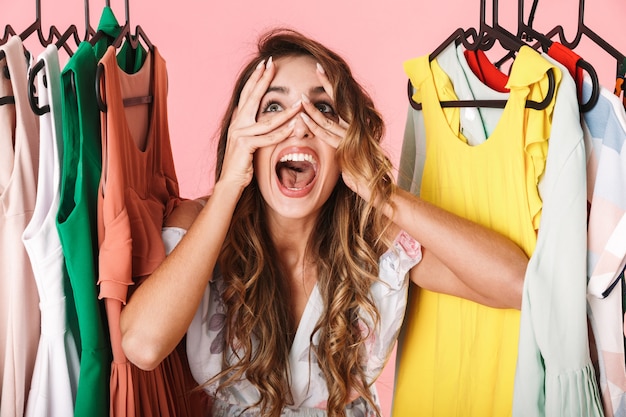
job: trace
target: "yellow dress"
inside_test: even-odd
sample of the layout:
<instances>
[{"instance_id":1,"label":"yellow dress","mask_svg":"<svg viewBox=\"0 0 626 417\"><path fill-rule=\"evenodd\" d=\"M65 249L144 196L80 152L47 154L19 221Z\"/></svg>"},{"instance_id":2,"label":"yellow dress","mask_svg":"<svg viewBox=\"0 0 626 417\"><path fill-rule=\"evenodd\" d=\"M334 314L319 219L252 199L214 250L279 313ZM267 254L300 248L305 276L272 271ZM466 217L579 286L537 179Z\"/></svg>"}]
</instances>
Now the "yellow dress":
<instances>
[{"instance_id":1,"label":"yellow dress","mask_svg":"<svg viewBox=\"0 0 626 417\"><path fill-rule=\"evenodd\" d=\"M554 99L546 109L541 111L524 108L527 99L542 101L547 90L547 70L553 67L558 87L560 72L531 48L522 47L513 65L507 86L511 92L498 124L484 144L469 146L459 129L459 108L441 108L439 101L455 100L454 89L447 76L435 61L429 62L427 55L405 62L405 69L417 91L414 99L422 102L426 136L426 156L420 193L421 198L508 236L530 256L535 246L541 211L541 202L537 186L545 165ZM490 308L468 300L413 287L398 352L393 408L393 417L431 416L436 417L460 416L467 417L511 416L512 411L513 386L517 359L520 316L519 310Z\"/></svg>"}]
</instances>

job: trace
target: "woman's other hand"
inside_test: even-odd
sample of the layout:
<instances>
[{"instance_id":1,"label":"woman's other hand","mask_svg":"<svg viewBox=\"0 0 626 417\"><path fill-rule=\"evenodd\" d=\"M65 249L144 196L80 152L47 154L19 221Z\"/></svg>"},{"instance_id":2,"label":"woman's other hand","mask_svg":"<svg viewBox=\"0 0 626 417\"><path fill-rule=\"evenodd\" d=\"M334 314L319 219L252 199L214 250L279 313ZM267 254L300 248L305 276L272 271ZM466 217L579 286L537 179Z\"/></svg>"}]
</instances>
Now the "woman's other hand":
<instances>
[{"instance_id":1,"label":"woman's other hand","mask_svg":"<svg viewBox=\"0 0 626 417\"><path fill-rule=\"evenodd\" d=\"M242 190L251 182L253 175L253 154L259 148L275 144L285 139L291 134L294 124L289 122L300 110L300 105L286 110L275 117L256 122L261 100L268 89L275 73L275 69L271 56L267 63L261 61L243 88L237 109L235 111L229 127L228 138L220 182L227 182L232 186Z\"/></svg>"},{"instance_id":2,"label":"woman's other hand","mask_svg":"<svg viewBox=\"0 0 626 417\"><path fill-rule=\"evenodd\" d=\"M336 149L346 136L350 124L337 115L333 118L327 114L320 111L309 99L305 94L302 99L302 106L304 110L300 115L314 135L322 140L329 145ZM342 171L342 178L345 184L353 191L358 194L368 202L371 194L366 183L362 183L345 171ZM333 101L335 100L333 88L324 70L319 63L317 65L317 74L323 88Z\"/></svg>"}]
</instances>

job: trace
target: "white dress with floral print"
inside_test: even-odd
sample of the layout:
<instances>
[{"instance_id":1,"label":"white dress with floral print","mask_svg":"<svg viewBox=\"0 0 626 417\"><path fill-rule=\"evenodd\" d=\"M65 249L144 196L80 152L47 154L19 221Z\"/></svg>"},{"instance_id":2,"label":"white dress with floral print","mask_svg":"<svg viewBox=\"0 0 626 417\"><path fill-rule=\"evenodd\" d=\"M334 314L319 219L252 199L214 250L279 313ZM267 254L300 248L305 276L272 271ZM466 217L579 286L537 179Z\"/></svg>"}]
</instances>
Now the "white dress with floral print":
<instances>
[{"instance_id":1,"label":"white dress with floral print","mask_svg":"<svg viewBox=\"0 0 626 417\"><path fill-rule=\"evenodd\" d=\"M380 375L395 343L404 317L408 286L408 271L421 260L421 246L405 232L401 232L394 241L393 248L384 253L379 260L379 281L372 285L371 292L380 314L380 324L367 342L368 361L365 365L368 378L373 381ZM315 325L321 315L323 306L320 294L316 285L308 300L293 342L289 357L291 388L294 404L283 411L283 416L325 416L326 401L328 394L325 379L317 364L309 342ZM224 339L225 309L221 296L224 289L224 281L218 272L206 288L202 301L188 330L186 343L189 363L193 376L200 385L222 370L223 352L226 347ZM215 398L212 416L260 416L259 409L250 407L259 400L259 392L248 381L243 380L228 388L217 391L217 383L205 387L208 394ZM348 417L367 417L377 415L360 397L345 408ZM169 227L163 229L163 238L168 254L185 233L183 229ZM372 384L373 397L377 398L375 388ZM316 333L313 337L314 344L319 338ZM369 327L370 323L363 323Z\"/></svg>"}]
</instances>

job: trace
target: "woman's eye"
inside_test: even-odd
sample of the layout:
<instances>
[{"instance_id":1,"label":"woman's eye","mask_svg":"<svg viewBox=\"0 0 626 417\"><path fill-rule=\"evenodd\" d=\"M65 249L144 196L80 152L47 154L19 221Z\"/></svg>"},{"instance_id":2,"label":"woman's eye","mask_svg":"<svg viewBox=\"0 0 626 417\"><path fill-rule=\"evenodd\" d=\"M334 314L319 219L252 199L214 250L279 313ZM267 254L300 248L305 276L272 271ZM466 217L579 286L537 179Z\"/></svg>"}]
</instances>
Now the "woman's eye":
<instances>
[{"instance_id":1,"label":"woman's eye","mask_svg":"<svg viewBox=\"0 0 626 417\"><path fill-rule=\"evenodd\" d=\"M317 103L316 106L319 111L326 114L334 114L334 110L331 105L330 105L326 103Z\"/></svg>"},{"instance_id":2,"label":"woman's eye","mask_svg":"<svg viewBox=\"0 0 626 417\"><path fill-rule=\"evenodd\" d=\"M263 111L264 113L273 112L278 112L283 110L282 106L277 103L268 103L270 104L266 105Z\"/></svg>"}]
</instances>

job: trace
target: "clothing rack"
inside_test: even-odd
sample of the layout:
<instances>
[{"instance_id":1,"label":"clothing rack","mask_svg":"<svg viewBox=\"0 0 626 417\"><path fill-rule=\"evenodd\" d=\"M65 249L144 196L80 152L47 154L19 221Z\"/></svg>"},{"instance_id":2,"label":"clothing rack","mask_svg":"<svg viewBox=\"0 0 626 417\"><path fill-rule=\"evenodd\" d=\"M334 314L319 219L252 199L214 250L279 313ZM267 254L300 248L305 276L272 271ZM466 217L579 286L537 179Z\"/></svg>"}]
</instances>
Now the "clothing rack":
<instances>
[{"instance_id":1,"label":"clothing rack","mask_svg":"<svg viewBox=\"0 0 626 417\"><path fill-rule=\"evenodd\" d=\"M601 48L615 58L617 66L616 73L618 75L624 73L624 63L626 56L619 51L586 25L584 21L584 12L585 0L579 0L579 8L577 26L577 32L574 38L571 42L566 39L564 28L560 25L556 26L546 34L546 37L551 38L558 34L559 41L568 48L573 49L577 47L584 34L587 37L595 43ZM538 1L539 0L534 0L534 6Z\"/></svg>"},{"instance_id":2,"label":"clothing rack","mask_svg":"<svg viewBox=\"0 0 626 417\"><path fill-rule=\"evenodd\" d=\"M487 25L486 20L486 7L485 0L480 1L480 20L478 29L472 28L467 29L459 28L452 33L443 43L430 54L430 59L433 59L453 42L457 44L462 43L466 49L474 51L479 49L488 50L498 41L508 52L504 57L495 63L498 68L508 59L514 58L520 46L535 40L539 42L531 46L536 49L541 47L545 53L553 43L552 39L558 34L558 41L569 49L573 49L577 47L583 35L588 37L604 50L616 59L617 67L617 78L623 77L626 72L626 57L614 47L587 26L584 22L584 0L579 0L578 22L576 35L572 41L567 40L562 26L558 25L544 35L532 27L539 0L533 0L528 22L525 23L524 0L518 0L517 34L514 34L499 24L498 0L492 0L492 25ZM593 89L588 102L579 104L582 112L589 111L596 103L599 96L600 87L597 73L591 64L581 58L576 65L587 72L591 77ZM507 101L493 100L467 100L457 101L441 102L442 107L503 107ZM546 97L541 103L531 102L527 103L527 107L541 110L549 103L554 92L554 84L553 74L549 72L550 87ZM412 99L413 89L409 79L407 87L407 92L410 104L415 110L421 110L421 104L416 102Z\"/></svg>"},{"instance_id":3,"label":"clothing rack","mask_svg":"<svg viewBox=\"0 0 626 417\"><path fill-rule=\"evenodd\" d=\"M86 40L94 34L95 32L90 23L89 14L89 0L84 0L85 20L85 35L81 39L76 24L71 24L63 33L54 25L50 26L47 36L44 33L42 22L41 4L41 0L35 0L35 18L34 22L18 35L24 41L35 33L41 45L44 48L53 43L59 49L63 48L70 57L74 53L68 41L73 38L76 48L82 40ZM41 108L38 105L34 87L34 80L37 73L42 69L44 65L43 61L38 61L29 73L29 103L32 109L37 115L41 115L49 111L49 106L45 106ZM16 31L11 24L6 24L3 35L0 39L0 44L5 44L11 36L18 36ZM11 96L0 98L0 105L7 104L14 104L14 98ZM8 67L4 66L4 76L9 79ZM4 51L0 51L0 60L5 57ZM28 59L28 52L25 50L26 58Z\"/></svg>"},{"instance_id":4,"label":"clothing rack","mask_svg":"<svg viewBox=\"0 0 626 417\"><path fill-rule=\"evenodd\" d=\"M54 25L50 26L48 35L46 36L43 31L41 13L41 0L35 0L35 20L32 24L19 34L20 38L24 41L31 35L36 33L39 40L42 46L46 47L51 44L57 39L57 47L63 47L71 57L72 51L67 43L70 37L74 39L77 45L81 41L76 25L72 24L63 33ZM0 44L6 43L10 36L16 36L17 32L9 23L5 28L3 37L0 40ZM0 60L4 57L3 51L0 51ZM88 10L88 1L85 0L86 6Z\"/></svg>"},{"instance_id":5,"label":"clothing rack","mask_svg":"<svg viewBox=\"0 0 626 417\"><path fill-rule=\"evenodd\" d=\"M39 39L42 46L47 47L57 38L56 45L59 50L62 46L70 57L73 53L67 42L73 38L77 46L83 41L89 41L94 45L103 33L94 30L90 22L89 0L84 0L85 20L85 31L83 39L79 36L77 27L73 24L62 34L55 26L51 26L48 38L44 36L41 21L41 5L40 0L36 0L36 19L20 36L24 41L31 33L37 33ZM140 41L149 49L154 48L141 26L136 26L134 35L131 31L129 0L125 0L125 14L126 20L120 34L114 42L114 47L119 48L124 41L128 41L133 49L140 47ZM34 114L41 115L47 113L50 109L48 105L39 107L35 84L38 72L44 68L45 64L41 59L34 65L29 73L28 80L29 104ZM102 99L100 93L101 66L99 64L97 74L96 87L98 103L102 111L106 111L106 105ZM148 104L152 102L152 96L143 96L125 100L125 105ZM10 36L15 36L16 30L10 25L6 25L4 37L0 39L0 44L6 42ZM0 101L0 105L14 103L13 97L2 97ZM0 50L0 59L4 58L4 52ZM110 1L106 1L106 7L110 7Z\"/></svg>"},{"instance_id":6,"label":"clothing rack","mask_svg":"<svg viewBox=\"0 0 626 417\"><path fill-rule=\"evenodd\" d=\"M56 25L52 25L48 30L48 35L45 34L42 23L41 0L35 0L35 19L33 23L27 27L24 31L18 32L11 24L7 24L0 39L0 45L5 44L10 37L19 35L23 42L35 33L42 47L46 47L54 42L58 49L63 48L70 57L73 53L72 48L68 43L69 39L73 39L76 47L82 42L99 36L90 23L90 6L88 0L84 0L84 25L85 31L82 37L79 35L77 26L73 23L64 31L59 30ZM153 47L141 26L137 26L134 35L130 34L129 5L129 0L125 0L126 23L123 29L123 34L115 41L118 48L125 36L132 43L135 49L140 39L150 47ZM4 52L0 50L0 59L4 59ZM106 7L110 7L110 1L105 1Z\"/></svg>"},{"instance_id":7,"label":"clothing rack","mask_svg":"<svg viewBox=\"0 0 626 417\"><path fill-rule=\"evenodd\" d=\"M488 25L486 21L486 0L480 0L480 20L478 29L472 28L467 29L459 28L428 56L431 61L453 42L457 44L462 43L469 50L489 50L498 41L500 45L512 53L517 52L526 43L502 27L498 23L498 7L497 0L493 0L492 15L492 25ZM481 107L504 108L507 102L506 100L454 100L440 102L442 107ZM553 71L549 69L547 73L549 84L547 94L541 102L527 99L526 108L541 110L546 108L552 100L556 90L556 83ZM409 102L412 108L418 110L422 109L421 103L415 102L412 97L413 93L413 88L409 79L407 87L407 91ZM474 41L469 41L470 36Z\"/></svg>"},{"instance_id":8,"label":"clothing rack","mask_svg":"<svg viewBox=\"0 0 626 417\"><path fill-rule=\"evenodd\" d=\"M566 37L562 25L557 25L544 36L549 39L557 35L560 43L569 48L573 49L577 47L583 35L587 36L592 41L616 60L616 72L617 78L623 77L626 70L626 59L624 55L613 46L588 27L584 22L584 8L585 4L584 0L579 0L579 7L577 25L577 31L573 41L568 41ZM582 110L585 111L592 107L597 101L600 88L597 73L591 64L584 60L580 60L577 65L586 71L591 77L593 85L592 95L588 103L582 105ZM518 33L522 36L526 36L529 41L540 36L532 27L533 22L539 0L533 0L531 11L529 17L528 24L524 23L522 18L518 23ZM524 4L523 0L518 1L520 16L524 16L523 8Z\"/></svg>"},{"instance_id":9,"label":"clothing rack","mask_svg":"<svg viewBox=\"0 0 626 417\"><path fill-rule=\"evenodd\" d=\"M539 0L533 0L527 24L524 20L525 15L524 8L524 0L518 0L518 23L517 36L525 41L530 42L537 39L538 43L532 46L535 48L541 47L544 52L547 52L553 42L550 38L554 37L549 34L544 35L533 28L533 24ZM590 110L597 103L600 92L600 87L597 73L592 65L584 59L580 59L576 64L576 66L586 71L590 76L592 83L592 92L588 102L580 104L581 111L585 112ZM581 12L584 11L584 2L581 2L579 10L579 31L582 20L582 16ZM568 48L573 49L573 45L559 42ZM499 68L502 60L495 64Z\"/></svg>"},{"instance_id":10,"label":"clothing rack","mask_svg":"<svg viewBox=\"0 0 626 417\"><path fill-rule=\"evenodd\" d=\"M91 25L90 21L89 4L89 0L84 0L84 21L85 31L84 38L80 38L77 27L73 23L62 35L54 25L50 30L50 35L48 39L44 39L41 26L41 7L40 0L36 0L36 21L25 31L37 31L42 46L47 46L52 43L54 34L58 39L55 45L57 49L64 48L70 57L73 53L67 43L71 36L74 40L77 47L82 40L87 40L95 34L95 31ZM29 72L28 80L29 104L33 112L40 116L50 111L49 104L39 108L36 92L35 83L38 72L43 69L45 65L44 61L39 60L32 68ZM22 40L26 39L23 36Z\"/></svg>"}]
</instances>

